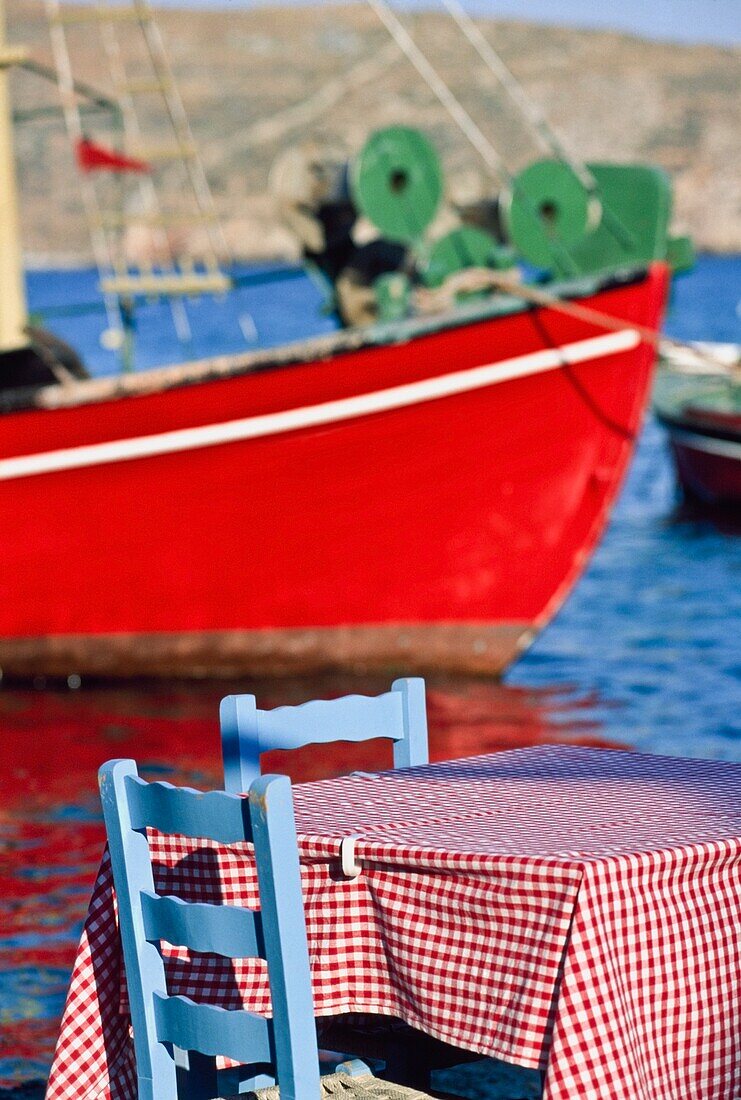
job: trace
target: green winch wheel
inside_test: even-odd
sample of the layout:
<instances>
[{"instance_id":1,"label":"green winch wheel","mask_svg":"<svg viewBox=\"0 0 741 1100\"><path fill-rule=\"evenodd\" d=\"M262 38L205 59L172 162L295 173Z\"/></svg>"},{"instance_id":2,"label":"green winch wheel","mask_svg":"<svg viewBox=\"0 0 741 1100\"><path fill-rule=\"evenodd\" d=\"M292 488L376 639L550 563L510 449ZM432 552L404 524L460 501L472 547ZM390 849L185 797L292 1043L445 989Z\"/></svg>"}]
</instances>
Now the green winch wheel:
<instances>
[{"instance_id":1,"label":"green winch wheel","mask_svg":"<svg viewBox=\"0 0 741 1100\"><path fill-rule=\"evenodd\" d=\"M443 177L438 155L428 139L419 131L409 127L395 126L374 132L352 164L350 183L356 207L387 239L406 244L418 241L435 218L443 195Z\"/></svg>"},{"instance_id":2,"label":"green winch wheel","mask_svg":"<svg viewBox=\"0 0 741 1100\"><path fill-rule=\"evenodd\" d=\"M432 288L441 286L449 276L457 272L471 268L486 268L496 270L505 270L511 268L515 262L513 251L500 245L493 236L476 226L461 225L447 233L432 244L427 260L423 265L420 274L425 285Z\"/></svg>"},{"instance_id":3,"label":"green winch wheel","mask_svg":"<svg viewBox=\"0 0 741 1100\"><path fill-rule=\"evenodd\" d=\"M570 270L568 251L599 223L600 211L599 202L587 189L567 164L556 160L544 159L530 164L515 177L509 201L504 207L505 223L509 239L523 258L538 267L565 272Z\"/></svg>"}]
</instances>

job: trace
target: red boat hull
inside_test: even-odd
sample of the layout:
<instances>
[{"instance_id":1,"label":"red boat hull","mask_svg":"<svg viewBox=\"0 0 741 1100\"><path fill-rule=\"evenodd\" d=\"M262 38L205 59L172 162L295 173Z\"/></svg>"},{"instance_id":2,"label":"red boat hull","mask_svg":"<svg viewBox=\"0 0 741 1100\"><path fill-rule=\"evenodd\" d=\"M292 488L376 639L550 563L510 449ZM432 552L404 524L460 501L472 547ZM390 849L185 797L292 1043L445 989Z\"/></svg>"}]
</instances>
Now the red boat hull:
<instances>
[{"instance_id":1,"label":"red boat hull","mask_svg":"<svg viewBox=\"0 0 741 1100\"><path fill-rule=\"evenodd\" d=\"M632 331L613 333L543 308L448 325L397 343L339 351L324 358L232 373L148 392L118 392L97 381L79 386L87 398L8 413L0 419L0 508L5 536L0 542L0 665L8 674L213 674L275 672L343 666L500 672L553 614L580 573L603 530L629 459L645 406L655 353ZM625 322L658 328L666 294L666 270L658 264L645 275L584 300Z\"/></svg>"}]
</instances>

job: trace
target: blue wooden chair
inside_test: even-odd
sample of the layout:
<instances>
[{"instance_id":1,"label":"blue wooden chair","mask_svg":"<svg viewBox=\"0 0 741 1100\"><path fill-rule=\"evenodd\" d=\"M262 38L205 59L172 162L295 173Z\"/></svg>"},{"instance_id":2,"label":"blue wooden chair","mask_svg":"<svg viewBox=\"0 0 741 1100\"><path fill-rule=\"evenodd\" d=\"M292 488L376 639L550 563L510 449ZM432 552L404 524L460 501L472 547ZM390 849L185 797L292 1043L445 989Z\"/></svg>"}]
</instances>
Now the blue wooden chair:
<instances>
[{"instance_id":1,"label":"blue wooden chair","mask_svg":"<svg viewBox=\"0 0 741 1100\"><path fill-rule=\"evenodd\" d=\"M139 778L134 760L113 760L101 767L99 781L117 899L136 1055L139 1100L174 1100L179 1095L190 1100L228 1095L278 1082L281 1100L319 1100L320 1075L291 786L287 777L267 776L255 780L246 799L220 791L205 793ZM228 844L246 841L254 843L261 908L259 912L228 905L196 904L155 893L147 829ZM163 940L201 952L211 952L230 958L255 957L266 958L273 1010L272 1021L244 1010L235 1011L196 1003L187 997L168 995L159 943ZM216 1054L247 1064L238 1070L216 1070Z\"/></svg>"},{"instance_id":2,"label":"blue wooden chair","mask_svg":"<svg viewBox=\"0 0 741 1100\"><path fill-rule=\"evenodd\" d=\"M260 773L260 755L272 749L295 749L309 744L342 741L358 742L379 738L390 739L393 743L394 768L401 768L425 764L429 761L424 680L418 677L394 680L391 691L375 697L353 695L331 700L315 700L296 706L285 706L269 710L258 710L255 697L247 694L228 696L221 701L220 718L226 789L233 792L247 791Z\"/></svg>"}]
</instances>

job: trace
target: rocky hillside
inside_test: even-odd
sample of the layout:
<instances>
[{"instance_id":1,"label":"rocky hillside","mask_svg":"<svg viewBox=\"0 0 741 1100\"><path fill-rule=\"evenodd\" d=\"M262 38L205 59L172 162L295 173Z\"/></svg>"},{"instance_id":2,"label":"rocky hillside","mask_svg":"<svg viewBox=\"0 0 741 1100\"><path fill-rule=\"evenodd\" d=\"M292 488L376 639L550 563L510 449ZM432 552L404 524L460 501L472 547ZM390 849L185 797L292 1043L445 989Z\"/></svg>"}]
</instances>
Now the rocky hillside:
<instances>
[{"instance_id":1,"label":"rocky hillside","mask_svg":"<svg viewBox=\"0 0 741 1100\"><path fill-rule=\"evenodd\" d=\"M241 9L235 0L226 12L163 11L159 22L231 247L240 255L290 255L293 241L273 219L266 175L277 150L309 136L357 150L370 128L398 121L426 128L443 154L449 182L457 197L473 197L492 189L480 161L365 6ZM509 21L483 22L481 27L572 150L585 159L651 160L669 170L676 183L676 221L689 228L702 249L741 250L741 52L706 46L691 47L646 41L623 35L561 29ZM17 142L26 248L30 254L80 256L88 250L78 177L60 124L37 120L19 127ZM424 13L409 20L419 42L470 111L515 168L534 152L519 122L493 86L490 76L447 18ZM49 37L40 0L12 0L9 9L11 39L27 43L38 60L50 61ZM105 90L112 86L97 31L89 25L71 32L76 76ZM21 111L55 102L56 89L22 72L13 77L14 104ZM122 26L118 31L129 79L147 78L151 72L137 32ZM160 102L150 95L138 99L146 142L168 137ZM160 171L168 202L185 201L182 181L173 166ZM90 135L102 141L111 140L101 115L87 120Z\"/></svg>"}]
</instances>

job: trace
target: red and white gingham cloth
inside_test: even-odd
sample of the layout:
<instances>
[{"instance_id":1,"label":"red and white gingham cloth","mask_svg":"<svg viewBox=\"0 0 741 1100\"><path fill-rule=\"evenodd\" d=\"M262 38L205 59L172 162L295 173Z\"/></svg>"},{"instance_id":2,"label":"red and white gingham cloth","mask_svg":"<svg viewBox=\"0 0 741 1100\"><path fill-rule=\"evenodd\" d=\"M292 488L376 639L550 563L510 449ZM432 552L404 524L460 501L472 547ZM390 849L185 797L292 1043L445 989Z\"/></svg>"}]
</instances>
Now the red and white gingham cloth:
<instances>
[{"instance_id":1,"label":"red and white gingham cloth","mask_svg":"<svg viewBox=\"0 0 741 1100\"><path fill-rule=\"evenodd\" d=\"M549 745L418 768L311 783L294 787L316 1011L321 1016L348 1011L392 1014L452 1044L546 1071L545 1100L738 1100L741 1095L741 765ZM129 1022L121 1003L121 957L109 863L103 859L78 953L47 1094L48 1100L99 1098L134 1100L136 1093ZM254 873L248 850L155 836L156 888L198 900L255 905ZM186 955L181 949L167 959L169 991L263 1012L270 1005L261 964ZM355 835L363 871L357 879L344 879L339 870L339 837Z\"/></svg>"}]
</instances>

